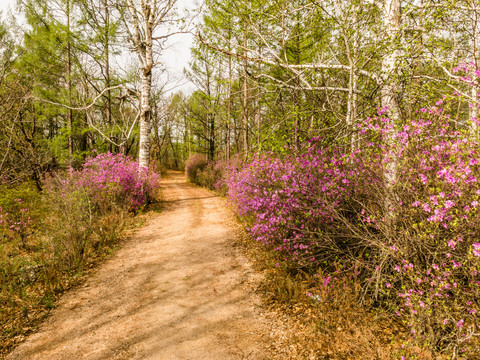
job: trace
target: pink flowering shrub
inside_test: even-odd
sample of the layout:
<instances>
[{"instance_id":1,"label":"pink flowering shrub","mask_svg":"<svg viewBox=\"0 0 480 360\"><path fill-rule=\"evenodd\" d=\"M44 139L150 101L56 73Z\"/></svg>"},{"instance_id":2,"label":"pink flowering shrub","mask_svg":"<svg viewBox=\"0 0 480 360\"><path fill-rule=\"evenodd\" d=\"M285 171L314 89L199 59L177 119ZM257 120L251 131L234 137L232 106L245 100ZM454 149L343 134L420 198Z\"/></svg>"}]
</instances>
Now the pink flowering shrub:
<instances>
[{"instance_id":1,"label":"pink flowering shrub","mask_svg":"<svg viewBox=\"0 0 480 360\"><path fill-rule=\"evenodd\" d=\"M119 154L104 153L87 160L82 169L78 170L71 169L66 176L54 176L47 180L45 185L46 195L53 212L59 216L56 223L51 225L52 246L56 257L68 268L76 267L82 262L86 252L108 241L121 231L123 224L123 213L127 211L137 211L151 200L159 195L160 185L160 176L149 169L140 169L137 162L126 156Z\"/></svg>"},{"instance_id":2,"label":"pink flowering shrub","mask_svg":"<svg viewBox=\"0 0 480 360\"><path fill-rule=\"evenodd\" d=\"M480 145L465 131L456 130L455 122L440 108L447 99L441 99L435 106L419 110L418 116L396 131L389 119L382 114L359 125L357 137L362 140L362 147L344 153L341 146L325 147L316 138L304 149L285 156L270 153L257 156L247 163L230 167L225 177L230 201L247 224L251 235L283 256L286 261L298 267L321 273L324 287L335 286L330 277L340 278L339 269L345 274L352 274L361 282L363 298L371 298L380 306L390 309L408 325L416 342L466 357L479 353L473 338L480 334L478 315L480 308L480 160Z\"/></svg>"},{"instance_id":3,"label":"pink flowering shrub","mask_svg":"<svg viewBox=\"0 0 480 360\"><path fill-rule=\"evenodd\" d=\"M185 173L187 177L190 182L198 184L199 182L199 176L201 171L204 170L208 163L204 156L203 156L199 154L195 154L188 158L185 164Z\"/></svg>"},{"instance_id":4,"label":"pink flowering shrub","mask_svg":"<svg viewBox=\"0 0 480 360\"><path fill-rule=\"evenodd\" d=\"M13 200L15 205L8 210L0 207L0 238L6 238L9 240L17 240L20 247L25 248L27 238L32 231L32 226L33 220L29 213L30 211L28 207L24 205L24 201L18 198Z\"/></svg>"},{"instance_id":5,"label":"pink flowering shrub","mask_svg":"<svg viewBox=\"0 0 480 360\"><path fill-rule=\"evenodd\" d=\"M397 179L390 190L386 189L379 193L391 192L391 213L387 214L382 208L366 204L362 216L362 222L372 221L374 230L369 238L373 240L375 260L368 265L366 287L385 302L396 308L396 312L411 329L412 335L419 341L438 348L449 349L453 352L466 351L468 343L480 330L476 314L479 309L478 299L480 288L480 279L478 275L480 260L475 253L475 247L480 233L478 203L480 188L478 181L480 174L478 156L480 148L468 135L455 129L448 115L444 115L438 107L420 110L418 120L413 121L391 137L396 146L380 146L386 162L396 159ZM380 137L391 136L381 128L378 132ZM366 131L372 131L372 125L368 123Z\"/></svg>"},{"instance_id":6,"label":"pink flowering shrub","mask_svg":"<svg viewBox=\"0 0 480 360\"><path fill-rule=\"evenodd\" d=\"M113 207L120 207L135 211L145 205L158 194L160 183L160 175L148 169L139 169L138 162L122 154L112 154L108 152L86 160L81 170L69 169L69 176L47 183L47 187L50 191L59 192L59 196L63 199L67 199L70 193L78 192L87 197L93 211L107 212Z\"/></svg>"},{"instance_id":7,"label":"pink flowering shrub","mask_svg":"<svg viewBox=\"0 0 480 360\"><path fill-rule=\"evenodd\" d=\"M223 160L218 162L208 162L206 166L201 170L198 171L197 184L212 190L216 191L223 196L225 196L227 192L228 188L225 182L225 174L226 170L235 164L240 163L240 158L234 157L227 161Z\"/></svg>"},{"instance_id":8,"label":"pink flowering shrub","mask_svg":"<svg viewBox=\"0 0 480 360\"><path fill-rule=\"evenodd\" d=\"M226 190L223 181L225 171L226 163L223 161L216 162L208 161L200 154L195 154L188 159L185 165L185 172L189 181L212 190L216 190L224 194Z\"/></svg>"},{"instance_id":9,"label":"pink flowering shrub","mask_svg":"<svg viewBox=\"0 0 480 360\"><path fill-rule=\"evenodd\" d=\"M209 189L216 189L216 185L220 179L222 179L224 172L224 166L222 162L215 163L213 162L208 162L206 166L202 169L199 169L197 173L197 183L200 185L205 187Z\"/></svg>"},{"instance_id":10,"label":"pink flowering shrub","mask_svg":"<svg viewBox=\"0 0 480 360\"><path fill-rule=\"evenodd\" d=\"M146 168L140 169L137 161L134 161L129 157L122 154L112 154L108 152L86 160L81 171L71 171L71 177L65 181L71 181L75 188L84 190L92 199L97 206L104 207L110 207L112 204L126 206L131 210L135 211L149 202L151 197L155 197L159 190L160 182L160 175Z\"/></svg>"},{"instance_id":11,"label":"pink flowering shrub","mask_svg":"<svg viewBox=\"0 0 480 360\"><path fill-rule=\"evenodd\" d=\"M339 249L331 248L333 244L341 244L345 248L351 240L348 236L336 239L332 244L326 233L340 226L334 212L341 212L348 217L353 217L358 206L349 200L355 195L360 199L366 196L368 189L362 179L368 180L372 184L379 182L378 175L373 174L364 164L357 151L347 155L334 148L322 148L318 139L314 139L302 153L278 157L271 153L258 156L249 163L239 167L230 167L225 180L228 187L228 195L231 202L235 204L239 215L246 217L250 224L249 231L258 240L285 254L286 258L295 262L301 267L323 263ZM318 233L324 233L323 242L318 241ZM342 236L337 230L336 235Z\"/></svg>"}]
</instances>

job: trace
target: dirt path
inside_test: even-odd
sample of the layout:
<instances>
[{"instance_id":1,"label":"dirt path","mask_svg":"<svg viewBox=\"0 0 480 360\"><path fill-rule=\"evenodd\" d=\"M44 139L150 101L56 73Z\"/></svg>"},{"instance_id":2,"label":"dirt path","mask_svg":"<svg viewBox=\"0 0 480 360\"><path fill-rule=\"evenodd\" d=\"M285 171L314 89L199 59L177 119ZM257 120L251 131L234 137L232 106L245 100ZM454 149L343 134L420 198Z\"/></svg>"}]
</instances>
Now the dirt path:
<instances>
[{"instance_id":1,"label":"dirt path","mask_svg":"<svg viewBox=\"0 0 480 360\"><path fill-rule=\"evenodd\" d=\"M82 287L64 296L52 315L38 332L32 335L6 359L16 359L66 359L70 360L83 359L196 359L266 359L271 357L266 353L269 327L261 314L260 301L252 289L256 275L234 244L235 233L229 225L231 219L222 200L206 191L186 184L182 173L172 173L164 182L165 210L137 233L115 256L101 266Z\"/></svg>"}]
</instances>

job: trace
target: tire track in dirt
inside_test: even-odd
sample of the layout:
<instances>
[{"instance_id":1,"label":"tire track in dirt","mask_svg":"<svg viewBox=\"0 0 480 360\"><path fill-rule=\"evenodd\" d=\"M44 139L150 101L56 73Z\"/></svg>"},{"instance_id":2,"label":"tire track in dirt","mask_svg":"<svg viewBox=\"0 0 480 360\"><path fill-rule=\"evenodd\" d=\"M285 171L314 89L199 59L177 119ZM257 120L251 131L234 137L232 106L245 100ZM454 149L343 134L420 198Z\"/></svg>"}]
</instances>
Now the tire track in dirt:
<instances>
[{"instance_id":1,"label":"tire track in dirt","mask_svg":"<svg viewBox=\"0 0 480 360\"><path fill-rule=\"evenodd\" d=\"M103 264L87 281L85 285L65 295L40 330L31 336L7 357L7 359L66 359L70 360L83 359L95 360L120 359L264 359L271 358L266 351L269 341L268 334L273 325L261 313L259 296L251 289L256 282L256 275L239 249L234 246L235 231L229 225L231 219L223 201L209 192L185 183L184 175L171 172L164 182L165 210L132 237L118 253Z\"/></svg>"}]
</instances>

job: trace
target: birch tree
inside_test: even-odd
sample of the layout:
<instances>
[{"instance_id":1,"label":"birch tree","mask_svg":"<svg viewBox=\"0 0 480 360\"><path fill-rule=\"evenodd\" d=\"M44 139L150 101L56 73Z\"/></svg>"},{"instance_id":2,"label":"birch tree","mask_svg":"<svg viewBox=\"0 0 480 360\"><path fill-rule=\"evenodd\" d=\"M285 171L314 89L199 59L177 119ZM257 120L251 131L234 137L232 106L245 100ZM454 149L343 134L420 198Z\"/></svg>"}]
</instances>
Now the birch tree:
<instances>
[{"instance_id":1,"label":"birch tree","mask_svg":"<svg viewBox=\"0 0 480 360\"><path fill-rule=\"evenodd\" d=\"M400 115L400 110L397 97L398 92L397 73L397 65L400 55L400 51L396 43L400 33L401 21L401 0L385 0L382 9L383 21L386 43L385 52L381 66L381 72L383 83L381 90L381 104L383 109L385 109L390 119L393 129L399 123ZM391 215L393 206L392 190L397 178L397 156L392 152L387 162L384 174L386 183L387 192L386 197L386 213ZM392 130L387 136L387 144L392 149L395 147Z\"/></svg>"},{"instance_id":2,"label":"birch tree","mask_svg":"<svg viewBox=\"0 0 480 360\"><path fill-rule=\"evenodd\" d=\"M139 163L140 167L148 167L150 158L150 139L152 108L151 109L152 89L152 73L157 63L155 59L156 52L154 48L154 43L156 43L156 48L160 51L169 35L157 35L167 23L172 20L176 0L126 0L125 6L124 19L132 49L137 55L140 62L140 76L141 80L140 101L140 128L139 151Z\"/></svg>"}]
</instances>

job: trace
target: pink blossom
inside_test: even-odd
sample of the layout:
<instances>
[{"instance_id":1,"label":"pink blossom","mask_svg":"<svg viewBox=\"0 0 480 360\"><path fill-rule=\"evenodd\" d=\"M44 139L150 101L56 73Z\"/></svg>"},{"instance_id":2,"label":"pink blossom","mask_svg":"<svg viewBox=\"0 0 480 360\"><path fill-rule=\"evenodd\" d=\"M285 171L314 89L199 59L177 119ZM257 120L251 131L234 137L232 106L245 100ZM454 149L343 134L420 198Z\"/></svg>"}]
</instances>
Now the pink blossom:
<instances>
[{"instance_id":1,"label":"pink blossom","mask_svg":"<svg viewBox=\"0 0 480 360\"><path fill-rule=\"evenodd\" d=\"M448 242L448 246L452 248L453 249L455 249L456 243L454 240L449 240Z\"/></svg>"},{"instance_id":2,"label":"pink blossom","mask_svg":"<svg viewBox=\"0 0 480 360\"><path fill-rule=\"evenodd\" d=\"M427 178L424 174L420 173L419 176L423 184L426 185L427 183Z\"/></svg>"},{"instance_id":3,"label":"pink blossom","mask_svg":"<svg viewBox=\"0 0 480 360\"><path fill-rule=\"evenodd\" d=\"M454 206L456 204L452 201L448 200L445 203L445 208L448 209Z\"/></svg>"},{"instance_id":4,"label":"pink blossom","mask_svg":"<svg viewBox=\"0 0 480 360\"><path fill-rule=\"evenodd\" d=\"M474 256L479 257L480 257L480 243L475 243L471 246L473 246L473 252Z\"/></svg>"}]
</instances>

